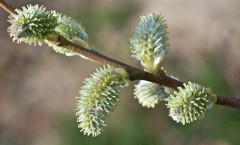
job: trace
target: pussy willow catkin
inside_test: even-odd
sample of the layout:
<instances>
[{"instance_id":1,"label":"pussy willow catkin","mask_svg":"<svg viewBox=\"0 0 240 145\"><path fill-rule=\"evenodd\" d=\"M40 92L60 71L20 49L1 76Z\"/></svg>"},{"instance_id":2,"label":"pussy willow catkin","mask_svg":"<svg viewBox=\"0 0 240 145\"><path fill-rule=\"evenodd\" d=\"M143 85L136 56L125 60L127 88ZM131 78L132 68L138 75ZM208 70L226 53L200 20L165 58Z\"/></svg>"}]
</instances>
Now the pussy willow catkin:
<instances>
[{"instance_id":1,"label":"pussy willow catkin","mask_svg":"<svg viewBox=\"0 0 240 145\"><path fill-rule=\"evenodd\" d=\"M89 48L87 42L88 37L84 27L79 23L70 17L64 16L55 12L56 11L52 11L52 12L57 18L58 24L55 29L55 31L57 35L61 35L68 40L76 44L88 49ZM55 41L50 41L47 39L45 39L45 42L57 52L68 56L79 55L84 58L87 58L70 50L62 47L61 46L57 46L55 45Z\"/></svg>"},{"instance_id":2,"label":"pussy willow catkin","mask_svg":"<svg viewBox=\"0 0 240 145\"><path fill-rule=\"evenodd\" d=\"M173 96L172 94L168 99L167 107L170 108L169 116L174 120L183 124L192 122L195 120L203 118L205 113L207 109L211 109L211 108L216 101L216 95L213 94L210 88L205 88L197 84L189 82L188 84L184 84L184 89L180 87L179 88L178 87L179 91L175 91Z\"/></svg>"},{"instance_id":3,"label":"pussy willow catkin","mask_svg":"<svg viewBox=\"0 0 240 145\"><path fill-rule=\"evenodd\" d=\"M22 7L22 10L17 9L15 10L17 14L13 14L11 15L13 19L9 20L9 21L11 25L8 29L8 31L11 37L13 37L13 41L17 40L18 43L23 42L31 44L34 43L34 44L38 43L40 45L42 44L44 39L49 35L55 32L55 28L58 24L57 19L51 12L45 11L47 10L43 6L39 7L38 5L32 6L33 5L29 5L26 7Z\"/></svg>"},{"instance_id":4,"label":"pussy willow catkin","mask_svg":"<svg viewBox=\"0 0 240 145\"><path fill-rule=\"evenodd\" d=\"M99 135L101 133L103 125L104 126L106 126L105 119L118 103L120 95L120 89L128 84L128 74L124 69L120 68L115 69L110 67L104 67L103 69L97 70L97 72L92 75L92 77L85 80L85 85L81 88L80 93L80 97L78 97L77 107L77 111L76 115L78 116L77 121L79 124L78 126L84 134L95 136Z\"/></svg>"},{"instance_id":5,"label":"pussy willow catkin","mask_svg":"<svg viewBox=\"0 0 240 145\"><path fill-rule=\"evenodd\" d=\"M162 16L156 13L150 13L143 16L141 16L141 18L136 27L130 39L130 48L132 52L134 58L135 58L141 61L141 63L145 70L151 72L155 74L160 70L159 66L164 57L165 53L167 53L169 49L168 39L167 32L167 26L165 23L165 21Z\"/></svg>"},{"instance_id":6,"label":"pussy willow catkin","mask_svg":"<svg viewBox=\"0 0 240 145\"><path fill-rule=\"evenodd\" d=\"M166 93L165 92L164 86L147 81L142 80L136 85L135 86L134 92L134 96L137 100L138 98L139 103L144 107L150 108L154 108L157 103L169 95Z\"/></svg>"},{"instance_id":7,"label":"pussy willow catkin","mask_svg":"<svg viewBox=\"0 0 240 145\"><path fill-rule=\"evenodd\" d=\"M33 5L28 5L27 7L23 7L22 10L16 10L17 14L13 14L11 15L13 19L9 20L10 24L8 31L11 37L13 37L13 41L17 40L18 43L23 42L27 43L32 44L32 43L42 45L43 41L44 41L57 52L69 56L78 55L86 59L87 58L83 56L63 47L55 45L58 35L62 35L64 37L68 40L84 48L89 49L87 42L88 37L83 26L79 23L71 18L57 13L54 11L46 11L46 8L42 6L40 7L37 5L31 6Z\"/></svg>"}]
</instances>

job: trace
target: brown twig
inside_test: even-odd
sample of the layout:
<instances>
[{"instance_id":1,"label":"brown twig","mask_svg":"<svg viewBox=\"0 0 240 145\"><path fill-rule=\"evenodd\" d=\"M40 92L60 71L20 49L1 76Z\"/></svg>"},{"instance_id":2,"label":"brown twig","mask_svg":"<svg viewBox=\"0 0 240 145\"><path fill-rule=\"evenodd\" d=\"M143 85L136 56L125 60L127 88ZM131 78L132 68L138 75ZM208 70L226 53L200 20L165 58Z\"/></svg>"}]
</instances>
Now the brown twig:
<instances>
[{"instance_id":1,"label":"brown twig","mask_svg":"<svg viewBox=\"0 0 240 145\"><path fill-rule=\"evenodd\" d=\"M221 105L228 106L233 108L240 109L240 98L238 98L234 96L228 96L220 95L218 93L217 97L217 101L216 104Z\"/></svg>"},{"instance_id":2,"label":"brown twig","mask_svg":"<svg viewBox=\"0 0 240 145\"><path fill-rule=\"evenodd\" d=\"M146 80L152 82L169 87L176 89L179 87L183 87L183 82L179 81L167 76L164 71L160 70L158 74L156 75L149 73L137 68L128 65L118 61L105 56L101 54L94 50L89 50L84 48L69 41L60 35L57 40L55 45L62 46L77 53L85 56L91 60L100 63L104 65L109 65L115 67L121 67L127 70L127 71L130 75L130 79L131 81L138 80ZM233 108L240 109L240 98L235 97L233 96L229 96L217 95L217 100L216 104L221 105L228 106ZM6 2L2 0L0 0L0 6L5 10L11 14L16 12L12 9Z\"/></svg>"},{"instance_id":3,"label":"brown twig","mask_svg":"<svg viewBox=\"0 0 240 145\"><path fill-rule=\"evenodd\" d=\"M0 6L6 11L10 14L15 14L15 12L13 8L7 3L3 0L0 0Z\"/></svg>"}]
</instances>

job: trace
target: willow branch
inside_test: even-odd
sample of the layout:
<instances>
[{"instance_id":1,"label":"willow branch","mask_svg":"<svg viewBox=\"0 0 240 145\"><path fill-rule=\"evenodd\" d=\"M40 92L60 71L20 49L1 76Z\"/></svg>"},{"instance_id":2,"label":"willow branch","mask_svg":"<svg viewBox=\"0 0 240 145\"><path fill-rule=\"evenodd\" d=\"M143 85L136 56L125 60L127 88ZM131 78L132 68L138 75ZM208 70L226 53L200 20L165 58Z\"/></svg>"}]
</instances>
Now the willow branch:
<instances>
[{"instance_id":1,"label":"willow branch","mask_svg":"<svg viewBox=\"0 0 240 145\"><path fill-rule=\"evenodd\" d=\"M93 60L104 65L109 65L115 67L121 67L127 70L127 71L130 75L130 79L131 81L138 80L144 80L156 83L160 85L162 85L176 89L179 87L183 87L183 82L177 80L167 76L164 71L160 70L158 74L156 75L146 72L142 70L123 63L105 56L95 51L92 51L84 48L69 41L63 37L59 35L56 45L61 46L77 53L83 55L87 57L91 60ZM221 105L228 106L233 108L240 109L240 98L239 98L232 96L231 97L220 95L217 94L217 100L216 104Z\"/></svg>"},{"instance_id":2,"label":"willow branch","mask_svg":"<svg viewBox=\"0 0 240 145\"><path fill-rule=\"evenodd\" d=\"M109 65L113 67L120 67L126 69L126 70L130 75L130 79L131 81L138 80L145 80L149 81L162 85L177 89L178 86L183 87L183 82L179 81L167 76L164 72L165 71L160 70L158 74L156 75L146 72L142 70L123 63L105 56L96 51L89 50L84 48L69 41L63 37L62 36L58 36L58 41L57 39L56 45L61 46L75 52L84 56L95 62L101 63L101 64L105 65Z\"/></svg>"},{"instance_id":3,"label":"willow branch","mask_svg":"<svg viewBox=\"0 0 240 145\"><path fill-rule=\"evenodd\" d=\"M89 50L84 48L69 41L63 37L62 36L58 36L58 40L56 41L56 45L61 46L84 56L95 62L101 63L101 64L105 65L109 65L115 67L121 67L125 69L130 75L130 79L131 81L138 80L144 80L156 83L160 85L162 85L176 89L179 87L184 87L182 82L167 76L163 70L160 70L158 74L154 75L150 73L146 72L142 70L123 63L105 56L101 54L94 50ZM217 93L217 100L216 104L221 105L228 106L233 108L240 109L240 98L239 98L232 96L228 96L218 95ZM11 14L14 14L15 12L13 8L7 4L4 0L0 0L0 6L6 11Z\"/></svg>"}]
</instances>

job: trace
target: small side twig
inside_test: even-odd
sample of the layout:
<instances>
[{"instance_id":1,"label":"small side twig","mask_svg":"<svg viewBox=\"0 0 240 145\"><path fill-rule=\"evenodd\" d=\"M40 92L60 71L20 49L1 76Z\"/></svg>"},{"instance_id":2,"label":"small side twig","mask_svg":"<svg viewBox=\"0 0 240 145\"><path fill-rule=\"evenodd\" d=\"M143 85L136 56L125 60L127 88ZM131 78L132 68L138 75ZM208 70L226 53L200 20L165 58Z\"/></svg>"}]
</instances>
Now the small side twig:
<instances>
[{"instance_id":1,"label":"small side twig","mask_svg":"<svg viewBox=\"0 0 240 145\"><path fill-rule=\"evenodd\" d=\"M0 0L0 6L6 11L10 14L15 14L16 13L12 7L7 3L3 0Z\"/></svg>"}]
</instances>

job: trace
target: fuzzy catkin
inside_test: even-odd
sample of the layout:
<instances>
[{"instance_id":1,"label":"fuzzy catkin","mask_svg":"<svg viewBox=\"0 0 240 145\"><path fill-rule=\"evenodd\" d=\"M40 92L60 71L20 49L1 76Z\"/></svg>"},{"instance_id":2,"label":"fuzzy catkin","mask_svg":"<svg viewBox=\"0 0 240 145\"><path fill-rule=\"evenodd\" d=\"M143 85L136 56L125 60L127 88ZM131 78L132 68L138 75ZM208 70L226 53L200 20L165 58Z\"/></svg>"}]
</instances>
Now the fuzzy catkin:
<instances>
[{"instance_id":1,"label":"fuzzy catkin","mask_svg":"<svg viewBox=\"0 0 240 145\"><path fill-rule=\"evenodd\" d=\"M177 122L181 122L183 125L187 123L190 123L198 119L199 119L203 118L207 109L211 109L214 103L216 103L216 95L213 94L210 88L206 88L194 83L188 82L188 84L184 84L184 89L180 87L177 89L179 89L178 93L176 90L174 93L174 95L170 95L168 99L167 107L170 108L169 115L174 120Z\"/></svg>"},{"instance_id":2,"label":"fuzzy catkin","mask_svg":"<svg viewBox=\"0 0 240 145\"><path fill-rule=\"evenodd\" d=\"M13 19L9 20L10 24L8 31L11 37L13 37L13 41L17 40L18 43L24 42L26 43L33 44L31 43L42 45L44 41L57 52L69 56L78 55L86 59L86 57L76 53L70 50L60 46L55 45L58 35L60 35L64 37L68 40L86 49L90 49L87 43L88 37L83 26L72 18L59 14L54 11L46 11L46 8L42 6L40 7L37 5L31 6L33 5L28 5L27 7L23 7L22 10L17 9L15 10L17 14L13 14L11 15Z\"/></svg>"},{"instance_id":3,"label":"fuzzy catkin","mask_svg":"<svg viewBox=\"0 0 240 145\"><path fill-rule=\"evenodd\" d=\"M139 103L144 107L150 108L154 108L157 103L168 96L168 95L169 94L165 93L164 86L162 86L158 84L147 81L141 80L136 86L135 84L134 94L134 98L138 99Z\"/></svg>"},{"instance_id":4,"label":"fuzzy catkin","mask_svg":"<svg viewBox=\"0 0 240 145\"><path fill-rule=\"evenodd\" d=\"M54 35L60 35L67 39L68 40L84 48L89 49L87 42L88 37L84 27L78 22L70 17L64 16L66 15L62 16L62 15L57 13L54 11L50 12L55 16L57 17L57 20L59 24L55 29L56 34ZM50 41L47 39L45 39L45 43L46 43L51 47L58 53L64 54L67 56L71 56L78 55L85 59L87 59L85 56L81 55L63 47L55 45L55 42Z\"/></svg>"},{"instance_id":5,"label":"fuzzy catkin","mask_svg":"<svg viewBox=\"0 0 240 145\"><path fill-rule=\"evenodd\" d=\"M78 126L84 134L95 136L99 135L102 131L102 126L106 126L105 119L118 103L120 95L120 89L128 84L128 81L126 77L126 71L119 71L119 69L115 69L110 67L104 67L103 69L97 70L97 72L92 75L91 78L87 78L85 81L85 85L81 88L80 93L80 97L78 97L77 107L77 111L76 115L78 116L77 121L79 124Z\"/></svg>"},{"instance_id":6,"label":"fuzzy catkin","mask_svg":"<svg viewBox=\"0 0 240 145\"><path fill-rule=\"evenodd\" d=\"M145 70L155 74L160 70L159 66L164 57L165 53L167 53L169 49L168 38L167 33L167 26L165 23L165 21L162 16L156 13L150 13L143 16L141 16L141 18L136 27L130 39L130 47L132 54L133 57L141 61L141 63Z\"/></svg>"},{"instance_id":7,"label":"fuzzy catkin","mask_svg":"<svg viewBox=\"0 0 240 145\"><path fill-rule=\"evenodd\" d=\"M40 46L42 44L44 39L49 35L55 32L55 28L58 24L57 19L53 14L47 11L46 12L46 8L42 6L40 7L37 5L31 6L33 5L27 5L27 7L22 7L22 10L17 9L15 10L17 14L13 14L11 15L13 19L9 20L10 24L11 24L8 29L8 31L10 35L10 37L13 37L13 41L17 40L18 44L19 43L23 42L31 44L33 43L36 45L37 42Z\"/></svg>"}]
</instances>

